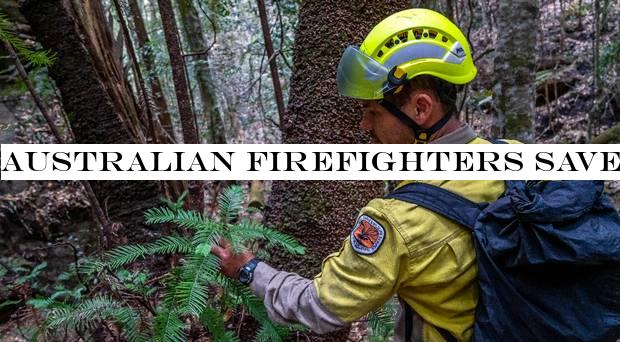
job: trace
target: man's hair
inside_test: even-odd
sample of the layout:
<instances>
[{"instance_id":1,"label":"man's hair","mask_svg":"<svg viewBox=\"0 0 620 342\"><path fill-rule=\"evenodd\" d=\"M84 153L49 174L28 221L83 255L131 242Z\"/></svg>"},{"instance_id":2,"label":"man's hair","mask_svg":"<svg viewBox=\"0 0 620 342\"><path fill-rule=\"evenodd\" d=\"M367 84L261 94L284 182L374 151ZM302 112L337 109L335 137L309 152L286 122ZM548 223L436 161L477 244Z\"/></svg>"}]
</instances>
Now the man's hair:
<instances>
[{"instance_id":1,"label":"man's hair","mask_svg":"<svg viewBox=\"0 0 620 342\"><path fill-rule=\"evenodd\" d=\"M403 90L396 94L388 95L384 98L390 102L399 107L403 106L408 100L410 95L416 90L424 89L433 92L442 104L445 113L456 114L456 110L457 94L460 88L456 85L448 82L436 77L428 75L420 75L410 80L403 86Z\"/></svg>"}]
</instances>

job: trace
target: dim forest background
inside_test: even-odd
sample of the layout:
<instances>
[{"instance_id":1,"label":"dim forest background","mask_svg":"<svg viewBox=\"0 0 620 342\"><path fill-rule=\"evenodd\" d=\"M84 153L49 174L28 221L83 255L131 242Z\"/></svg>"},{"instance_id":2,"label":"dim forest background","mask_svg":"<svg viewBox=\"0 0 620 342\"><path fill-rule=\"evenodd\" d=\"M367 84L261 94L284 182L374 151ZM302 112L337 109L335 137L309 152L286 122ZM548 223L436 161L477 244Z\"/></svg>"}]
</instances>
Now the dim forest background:
<instances>
[{"instance_id":1,"label":"dim forest background","mask_svg":"<svg viewBox=\"0 0 620 342\"><path fill-rule=\"evenodd\" d=\"M335 80L337 62L346 45L359 44L374 25L389 14L412 6L438 10L458 24L469 38L479 74L458 99L459 116L485 137L515 138L528 143L620 143L620 2L611 0L461 0L413 1L329 0L0 0L0 143L328 143L367 143L371 139L356 128L361 115L355 102L337 95ZM390 304L353 324L351 330L320 337L299 327L285 328L268 323L260 306L244 289L219 277L208 248L217 236L238 237L237 248L253 248L275 265L310 277L318 272L322 258L338 249L350 230L358 210L371 198L384 195L387 182L239 182L194 181L0 182L0 340L16 341L35 340L265 340L384 340L388 335L392 313ZM620 204L620 181L609 182L607 189Z\"/></svg>"}]
</instances>

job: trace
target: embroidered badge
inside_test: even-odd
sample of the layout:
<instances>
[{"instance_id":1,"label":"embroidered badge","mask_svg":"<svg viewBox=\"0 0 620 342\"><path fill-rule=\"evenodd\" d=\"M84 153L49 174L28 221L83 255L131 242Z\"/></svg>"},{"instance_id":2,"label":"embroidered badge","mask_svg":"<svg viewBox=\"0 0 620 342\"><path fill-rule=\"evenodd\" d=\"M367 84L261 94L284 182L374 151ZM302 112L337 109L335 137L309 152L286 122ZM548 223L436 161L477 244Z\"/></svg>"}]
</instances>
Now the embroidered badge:
<instances>
[{"instance_id":1,"label":"embroidered badge","mask_svg":"<svg viewBox=\"0 0 620 342\"><path fill-rule=\"evenodd\" d=\"M385 230L380 224L367 215L361 215L358 219L350 237L351 244L354 250L360 254L369 255L377 251L384 239L385 235Z\"/></svg>"}]
</instances>

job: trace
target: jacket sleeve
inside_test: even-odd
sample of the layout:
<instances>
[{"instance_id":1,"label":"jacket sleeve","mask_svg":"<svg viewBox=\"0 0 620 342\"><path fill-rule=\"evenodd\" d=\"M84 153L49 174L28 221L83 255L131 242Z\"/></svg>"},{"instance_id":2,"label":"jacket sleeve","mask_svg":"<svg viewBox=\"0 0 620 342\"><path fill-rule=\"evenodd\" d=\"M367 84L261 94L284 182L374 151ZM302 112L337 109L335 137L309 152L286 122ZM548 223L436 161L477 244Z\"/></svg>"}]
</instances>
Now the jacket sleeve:
<instances>
[{"instance_id":1,"label":"jacket sleeve","mask_svg":"<svg viewBox=\"0 0 620 342\"><path fill-rule=\"evenodd\" d=\"M373 200L362 210L350 235L344 242L340 251L329 256L323 261L321 273L312 280L306 279L295 274L275 270L262 262L257 268L251 288L259 297L264 298L264 302L271 319L280 323L300 322L316 332L322 333L338 329L361 317L386 302L398 290L399 274L405 274L407 265L404 261L407 255L407 249L401 236L392 226L388 215L383 210L384 200Z\"/></svg>"},{"instance_id":2,"label":"jacket sleeve","mask_svg":"<svg viewBox=\"0 0 620 342\"><path fill-rule=\"evenodd\" d=\"M271 320L281 324L300 323L317 333L325 333L336 330L348 325L324 308L317 296L312 280L304 278L296 274L276 270L261 261L255 270L254 279L250 286L254 293L264 300L264 304Z\"/></svg>"}]
</instances>

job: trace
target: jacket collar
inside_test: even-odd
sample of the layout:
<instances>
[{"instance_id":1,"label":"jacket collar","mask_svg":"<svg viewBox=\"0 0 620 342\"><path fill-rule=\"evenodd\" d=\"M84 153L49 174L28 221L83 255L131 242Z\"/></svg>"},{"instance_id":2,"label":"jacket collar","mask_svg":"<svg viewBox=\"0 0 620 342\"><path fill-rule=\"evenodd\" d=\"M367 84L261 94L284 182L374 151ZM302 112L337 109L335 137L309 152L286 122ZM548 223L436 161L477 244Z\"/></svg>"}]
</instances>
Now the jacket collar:
<instances>
[{"instance_id":1,"label":"jacket collar","mask_svg":"<svg viewBox=\"0 0 620 342\"><path fill-rule=\"evenodd\" d=\"M466 144L470 142L476 138L477 134L473 130L468 124L464 123L463 125L454 131L437 139L430 142L430 144Z\"/></svg>"}]
</instances>

